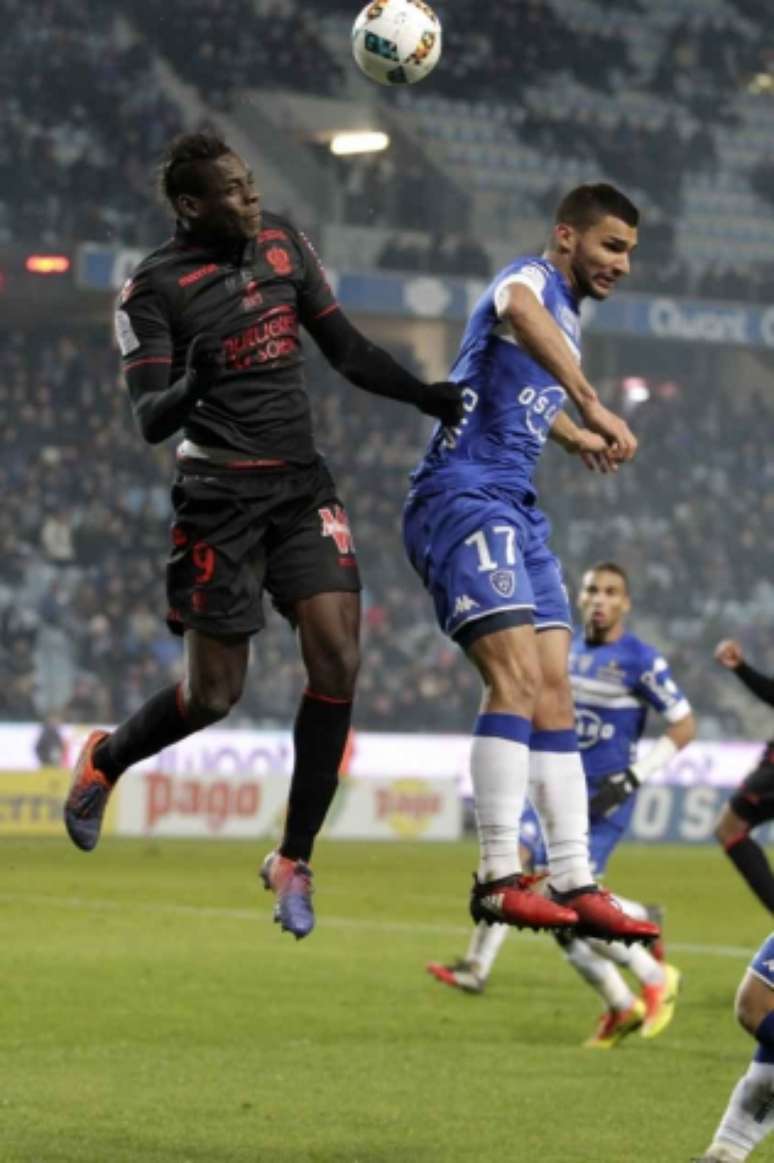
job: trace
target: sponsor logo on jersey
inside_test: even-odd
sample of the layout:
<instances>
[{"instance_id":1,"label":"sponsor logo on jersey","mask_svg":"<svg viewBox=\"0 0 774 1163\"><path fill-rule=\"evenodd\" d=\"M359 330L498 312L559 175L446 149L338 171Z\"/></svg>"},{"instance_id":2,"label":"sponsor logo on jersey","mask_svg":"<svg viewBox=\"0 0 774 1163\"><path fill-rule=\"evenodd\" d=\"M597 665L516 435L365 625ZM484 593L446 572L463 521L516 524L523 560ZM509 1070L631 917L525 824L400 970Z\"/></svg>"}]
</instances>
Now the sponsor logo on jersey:
<instances>
[{"instance_id":1,"label":"sponsor logo on jersey","mask_svg":"<svg viewBox=\"0 0 774 1163\"><path fill-rule=\"evenodd\" d=\"M266 252L266 259L272 267L276 274L284 276L290 274L292 270L292 263L289 254L283 247L277 246L272 246Z\"/></svg>"},{"instance_id":2,"label":"sponsor logo on jersey","mask_svg":"<svg viewBox=\"0 0 774 1163\"><path fill-rule=\"evenodd\" d=\"M322 523L321 536L333 538L337 549L342 555L352 555L355 551L354 542L346 513L340 505L321 508L318 511Z\"/></svg>"},{"instance_id":3,"label":"sponsor logo on jersey","mask_svg":"<svg viewBox=\"0 0 774 1163\"><path fill-rule=\"evenodd\" d=\"M277 228L267 228L259 231L258 240L259 243L266 243L272 241L285 241L289 238L286 232Z\"/></svg>"},{"instance_id":4,"label":"sponsor logo on jersey","mask_svg":"<svg viewBox=\"0 0 774 1163\"><path fill-rule=\"evenodd\" d=\"M292 354L298 348L298 322L295 310L288 306L281 306L267 311L260 319L245 330L224 340L226 367L230 370L243 370L251 366L272 361Z\"/></svg>"},{"instance_id":5,"label":"sponsor logo on jersey","mask_svg":"<svg viewBox=\"0 0 774 1163\"><path fill-rule=\"evenodd\" d=\"M479 603L467 595L459 595L456 600L453 611L453 616L464 614L475 608L479 608Z\"/></svg>"},{"instance_id":6,"label":"sponsor logo on jersey","mask_svg":"<svg viewBox=\"0 0 774 1163\"><path fill-rule=\"evenodd\" d=\"M597 671L595 676L599 681L608 682L619 687L627 687L625 671L614 659Z\"/></svg>"},{"instance_id":7,"label":"sponsor logo on jersey","mask_svg":"<svg viewBox=\"0 0 774 1163\"><path fill-rule=\"evenodd\" d=\"M218 270L217 264L209 263L190 272L182 276L178 280L178 284L182 287L193 285L208 275L213 273Z\"/></svg>"},{"instance_id":8,"label":"sponsor logo on jersey","mask_svg":"<svg viewBox=\"0 0 774 1163\"><path fill-rule=\"evenodd\" d=\"M593 747L599 742L611 740L615 734L615 726L611 723L605 723L601 716L587 708L576 706L575 717L576 731L579 749L583 750Z\"/></svg>"},{"instance_id":9,"label":"sponsor logo on jersey","mask_svg":"<svg viewBox=\"0 0 774 1163\"><path fill-rule=\"evenodd\" d=\"M490 581L493 588L497 594L505 598L512 597L515 592L516 584L516 578L514 570L502 569L497 569L490 574Z\"/></svg>"}]
</instances>

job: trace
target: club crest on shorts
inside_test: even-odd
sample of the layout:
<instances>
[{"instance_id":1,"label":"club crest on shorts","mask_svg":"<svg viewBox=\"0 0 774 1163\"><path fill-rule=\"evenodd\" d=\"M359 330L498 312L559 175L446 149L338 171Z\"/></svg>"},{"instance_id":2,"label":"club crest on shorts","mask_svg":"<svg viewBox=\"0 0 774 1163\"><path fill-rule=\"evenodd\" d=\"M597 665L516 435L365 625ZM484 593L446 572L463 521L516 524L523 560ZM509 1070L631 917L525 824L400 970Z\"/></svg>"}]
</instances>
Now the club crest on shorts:
<instances>
[{"instance_id":1,"label":"club crest on shorts","mask_svg":"<svg viewBox=\"0 0 774 1163\"><path fill-rule=\"evenodd\" d=\"M502 597L508 598L514 596L516 585L515 571L506 569L497 569L490 574L490 581L492 586L496 593Z\"/></svg>"},{"instance_id":2,"label":"club crest on shorts","mask_svg":"<svg viewBox=\"0 0 774 1163\"><path fill-rule=\"evenodd\" d=\"M354 553L355 547L347 515L343 508L339 505L318 509L322 524L321 535L325 537L332 537L339 553L345 555Z\"/></svg>"}]
</instances>

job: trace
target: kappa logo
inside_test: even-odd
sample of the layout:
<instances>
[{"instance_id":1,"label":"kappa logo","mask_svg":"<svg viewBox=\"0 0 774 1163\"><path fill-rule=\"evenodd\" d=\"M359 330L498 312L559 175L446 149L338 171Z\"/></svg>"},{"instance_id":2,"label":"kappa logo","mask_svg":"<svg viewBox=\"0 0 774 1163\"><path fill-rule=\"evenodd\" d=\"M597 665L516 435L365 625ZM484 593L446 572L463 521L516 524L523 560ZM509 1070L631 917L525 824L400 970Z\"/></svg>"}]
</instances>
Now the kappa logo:
<instances>
[{"instance_id":1,"label":"kappa logo","mask_svg":"<svg viewBox=\"0 0 774 1163\"><path fill-rule=\"evenodd\" d=\"M288 252L283 248L279 246L272 246L266 252L266 258L277 275L289 275L292 270L292 264Z\"/></svg>"},{"instance_id":2,"label":"kappa logo","mask_svg":"<svg viewBox=\"0 0 774 1163\"><path fill-rule=\"evenodd\" d=\"M464 614L475 608L479 608L479 603L467 595L459 595L456 600L453 611L453 616Z\"/></svg>"},{"instance_id":3,"label":"kappa logo","mask_svg":"<svg viewBox=\"0 0 774 1163\"><path fill-rule=\"evenodd\" d=\"M503 597L512 597L515 592L516 584L515 571L506 569L496 569L490 576L490 581L492 586L496 593Z\"/></svg>"},{"instance_id":4,"label":"kappa logo","mask_svg":"<svg viewBox=\"0 0 774 1163\"><path fill-rule=\"evenodd\" d=\"M182 276L178 280L178 284L182 287L191 286L207 276L214 273L219 269L217 264L213 263L209 263L194 270Z\"/></svg>"},{"instance_id":5,"label":"kappa logo","mask_svg":"<svg viewBox=\"0 0 774 1163\"><path fill-rule=\"evenodd\" d=\"M321 536L326 537L332 537L339 552L344 555L352 555L355 551L354 542L346 513L340 505L336 505L331 508L325 507L318 510L322 523Z\"/></svg>"}]
</instances>

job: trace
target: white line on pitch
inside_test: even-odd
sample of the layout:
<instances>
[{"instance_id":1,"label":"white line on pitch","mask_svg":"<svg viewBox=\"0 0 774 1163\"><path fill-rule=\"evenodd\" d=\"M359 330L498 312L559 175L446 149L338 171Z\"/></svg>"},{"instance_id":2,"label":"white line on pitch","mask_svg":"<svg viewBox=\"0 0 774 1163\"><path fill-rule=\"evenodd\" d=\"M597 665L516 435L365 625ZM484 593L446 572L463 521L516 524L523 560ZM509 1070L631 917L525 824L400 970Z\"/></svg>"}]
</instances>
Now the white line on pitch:
<instances>
[{"instance_id":1,"label":"white line on pitch","mask_svg":"<svg viewBox=\"0 0 774 1163\"><path fill-rule=\"evenodd\" d=\"M52 905L73 910L126 912L131 911L197 917L206 917L263 922L268 918L258 905L255 909L218 906L155 903L132 900L111 900L96 898L64 897L44 894L0 893L0 901L10 904ZM320 920L324 927L353 929L368 929L389 932L410 934L420 932L456 936L469 933L469 926L419 921L415 922L340 917L323 915ZM674 941L669 943L669 949L679 953L737 959L749 959L755 951L747 947L713 944L698 944Z\"/></svg>"}]
</instances>

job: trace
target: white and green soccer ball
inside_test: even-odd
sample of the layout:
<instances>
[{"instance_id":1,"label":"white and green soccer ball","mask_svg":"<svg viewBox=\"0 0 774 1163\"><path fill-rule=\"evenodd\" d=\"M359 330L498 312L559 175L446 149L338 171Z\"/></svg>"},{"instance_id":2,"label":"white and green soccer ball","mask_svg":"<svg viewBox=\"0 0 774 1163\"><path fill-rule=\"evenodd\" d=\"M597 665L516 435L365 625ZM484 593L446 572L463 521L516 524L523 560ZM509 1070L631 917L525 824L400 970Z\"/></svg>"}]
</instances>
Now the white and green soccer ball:
<instances>
[{"instance_id":1,"label":"white and green soccer ball","mask_svg":"<svg viewBox=\"0 0 774 1163\"><path fill-rule=\"evenodd\" d=\"M353 55L358 66L369 79L386 86L413 84L422 80L431 72L440 59L442 38L440 21L430 6L422 0L374 0L360 12L354 23L352 34Z\"/></svg>"}]
</instances>

